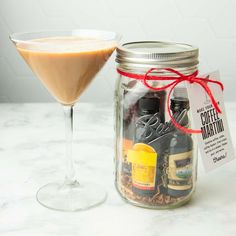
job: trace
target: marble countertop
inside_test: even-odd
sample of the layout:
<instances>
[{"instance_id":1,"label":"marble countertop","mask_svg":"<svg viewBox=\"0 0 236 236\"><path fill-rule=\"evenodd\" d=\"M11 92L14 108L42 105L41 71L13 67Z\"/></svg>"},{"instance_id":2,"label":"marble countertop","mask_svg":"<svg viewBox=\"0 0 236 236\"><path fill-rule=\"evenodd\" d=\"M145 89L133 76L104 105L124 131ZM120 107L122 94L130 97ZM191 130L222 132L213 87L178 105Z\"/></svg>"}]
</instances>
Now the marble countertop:
<instances>
[{"instance_id":1,"label":"marble countertop","mask_svg":"<svg viewBox=\"0 0 236 236\"><path fill-rule=\"evenodd\" d=\"M43 184L64 178L64 138L64 122L61 107L57 104L33 104L0 104L0 236L34 236L38 235L42 236L51 235L70 236L74 235L87 236L93 235L100 236L174 236L184 235L231 236L236 236L236 161L232 161L218 169L206 174L203 169L200 157L197 189L192 201L186 206L173 210L151 210L139 208L128 204L122 201L114 189L113 166L113 111L111 106L102 104L98 105L82 103L76 106L75 121L75 137L74 154L81 179L93 180L104 186L108 192L108 199L103 205L86 211L69 213L53 211L43 207L35 200L35 193ZM236 145L236 103L227 103L226 106L231 133L234 145Z\"/></svg>"}]
</instances>

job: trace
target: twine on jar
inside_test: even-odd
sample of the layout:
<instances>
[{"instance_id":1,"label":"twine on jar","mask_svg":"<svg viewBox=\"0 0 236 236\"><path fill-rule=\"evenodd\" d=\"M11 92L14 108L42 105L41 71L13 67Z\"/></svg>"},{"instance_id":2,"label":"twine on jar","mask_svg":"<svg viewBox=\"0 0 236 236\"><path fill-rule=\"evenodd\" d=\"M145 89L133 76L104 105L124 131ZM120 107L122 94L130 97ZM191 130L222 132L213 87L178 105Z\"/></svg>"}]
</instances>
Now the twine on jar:
<instances>
[{"instance_id":1,"label":"twine on jar","mask_svg":"<svg viewBox=\"0 0 236 236\"><path fill-rule=\"evenodd\" d=\"M171 114L170 108L169 103L170 105L170 99L173 89L179 84L186 81L190 83L196 83L200 85L205 91L209 97L213 106L218 113L221 113L221 110L210 89L207 83L212 83L216 84L220 87L223 92L224 88L224 87L222 83L216 80L208 79L210 78L197 77L198 75L198 70L197 70L193 73L189 75L185 75L174 69L170 68L151 68L144 74L138 74L126 72L119 69L117 69L117 72L123 76L134 79L142 81L143 84L148 88L157 91L162 91L167 89L170 88L170 90L168 94L167 99L166 106L167 104L167 110L171 120L176 127L182 131L188 134L198 134L203 132L200 130L190 129L182 126L178 123L175 120ZM154 87L147 83L151 80L162 81L173 81L169 83L169 84L158 87ZM157 72L164 71L169 72L175 74L175 76L164 76L148 75L153 72L155 71Z\"/></svg>"}]
</instances>

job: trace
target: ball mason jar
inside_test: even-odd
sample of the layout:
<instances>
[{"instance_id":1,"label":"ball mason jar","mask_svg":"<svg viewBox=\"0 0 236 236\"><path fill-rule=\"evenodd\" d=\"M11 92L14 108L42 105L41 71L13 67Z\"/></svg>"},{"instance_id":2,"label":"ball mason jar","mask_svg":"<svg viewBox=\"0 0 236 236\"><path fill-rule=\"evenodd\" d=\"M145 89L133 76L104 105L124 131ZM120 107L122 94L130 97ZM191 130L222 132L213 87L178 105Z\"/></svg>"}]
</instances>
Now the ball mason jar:
<instances>
[{"instance_id":1,"label":"ball mason jar","mask_svg":"<svg viewBox=\"0 0 236 236\"><path fill-rule=\"evenodd\" d=\"M187 128L191 128L191 117L189 113L191 106L189 101L185 82L181 83L172 90L170 102L171 103L167 104L168 89L157 91L151 88L161 87L165 85L167 81L152 79L152 77L158 76L167 77L176 77L176 74L162 68L171 68L185 75L189 75L196 71L198 67L198 48L186 44L152 41L146 41L142 42L132 42L124 44L117 49L117 57L116 57L118 76L115 94L115 130L116 134L115 143L115 185L121 197L129 203L142 207L158 209L165 209L178 207L186 203L190 200L195 189L197 170L197 148L195 135L184 132L175 126L169 115L167 106L169 106L172 117L180 126ZM145 85L143 80L138 77L134 78L129 75L143 76L151 68L159 68L149 73L148 86Z\"/></svg>"}]
</instances>

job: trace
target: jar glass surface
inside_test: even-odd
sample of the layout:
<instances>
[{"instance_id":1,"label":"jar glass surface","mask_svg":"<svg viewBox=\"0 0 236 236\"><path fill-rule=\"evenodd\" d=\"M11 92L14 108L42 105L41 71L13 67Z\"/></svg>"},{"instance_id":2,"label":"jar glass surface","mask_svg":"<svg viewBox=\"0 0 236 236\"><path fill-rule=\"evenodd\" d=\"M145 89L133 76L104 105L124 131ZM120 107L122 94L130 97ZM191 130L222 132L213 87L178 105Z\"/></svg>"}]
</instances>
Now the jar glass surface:
<instances>
[{"instance_id":1,"label":"jar glass surface","mask_svg":"<svg viewBox=\"0 0 236 236\"><path fill-rule=\"evenodd\" d=\"M166 101L169 90L156 91L146 87L141 80L133 79L122 75L118 75L115 94L115 184L118 191L122 198L135 205L148 208L155 208L159 209L168 208L173 208L182 205L190 200L195 188L197 172L197 150L196 139L194 135L184 133L175 127L168 114ZM189 101L185 84L181 84L180 86L176 87L172 93L170 107L172 116L181 125L187 128L191 128L191 118L189 111L191 108ZM163 86L162 82L152 81L147 82L154 87ZM118 68L123 70L124 65L119 63ZM136 67L132 72L140 73ZM163 72L161 76L166 76Z\"/></svg>"}]
</instances>

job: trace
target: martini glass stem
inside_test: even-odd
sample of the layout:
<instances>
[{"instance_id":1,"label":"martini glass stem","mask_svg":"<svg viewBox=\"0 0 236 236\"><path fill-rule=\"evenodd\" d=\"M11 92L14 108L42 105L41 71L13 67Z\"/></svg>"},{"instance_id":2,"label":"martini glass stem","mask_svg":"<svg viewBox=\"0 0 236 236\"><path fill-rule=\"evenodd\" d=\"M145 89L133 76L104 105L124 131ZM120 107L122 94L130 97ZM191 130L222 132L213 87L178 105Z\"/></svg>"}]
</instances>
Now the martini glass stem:
<instances>
[{"instance_id":1,"label":"martini glass stem","mask_svg":"<svg viewBox=\"0 0 236 236\"><path fill-rule=\"evenodd\" d=\"M72 148L73 144L73 105L67 105L69 106L63 105L64 114L65 120L65 130L66 146L66 150L67 168L65 180L65 184L73 185L74 184L78 183L76 180L76 173L74 164Z\"/></svg>"}]
</instances>

